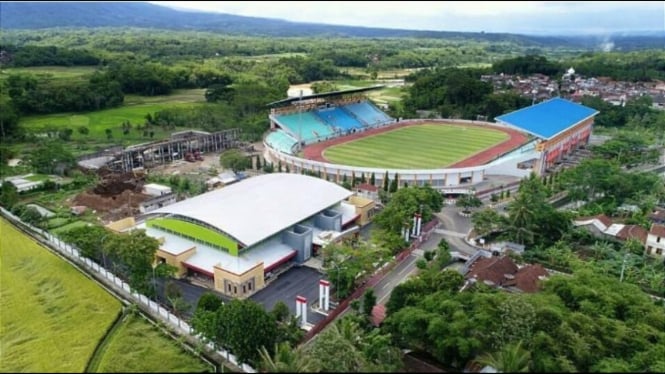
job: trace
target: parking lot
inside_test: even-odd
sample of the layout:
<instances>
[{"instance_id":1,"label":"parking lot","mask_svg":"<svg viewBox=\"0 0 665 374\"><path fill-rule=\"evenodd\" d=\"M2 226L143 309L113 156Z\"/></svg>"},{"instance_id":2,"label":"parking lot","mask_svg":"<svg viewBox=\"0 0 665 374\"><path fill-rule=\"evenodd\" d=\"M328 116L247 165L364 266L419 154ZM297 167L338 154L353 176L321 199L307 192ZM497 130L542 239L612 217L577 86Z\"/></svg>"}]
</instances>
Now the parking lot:
<instances>
[{"instance_id":1,"label":"parking lot","mask_svg":"<svg viewBox=\"0 0 665 374\"><path fill-rule=\"evenodd\" d=\"M312 268L304 266L296 266L282 274L278 278L263 289L249 298L261 304L266 308L269 312L277 302L281 300L286 304L294 316L296 304L295 300L298 295L306 297L309 306L317 302L319 293L319 280L324 278L324 275ZM308 323L316 323L325 316L310 311L308 313Z\"/></svg>"}]
</instances>

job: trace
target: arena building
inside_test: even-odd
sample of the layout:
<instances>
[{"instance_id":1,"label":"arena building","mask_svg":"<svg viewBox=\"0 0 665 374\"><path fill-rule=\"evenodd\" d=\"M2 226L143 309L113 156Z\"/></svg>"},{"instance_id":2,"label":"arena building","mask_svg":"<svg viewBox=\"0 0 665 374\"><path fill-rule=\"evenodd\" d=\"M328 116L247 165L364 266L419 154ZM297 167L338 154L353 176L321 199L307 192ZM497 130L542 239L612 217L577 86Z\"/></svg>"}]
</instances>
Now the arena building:
<instances>
[{"instance_id":1,"label":"arena building","mask_svg":"<svg viewBox=\"0 0 665 374\"><path fill-rule=\"evenodd\" d=\"M423 119L401 120L392 118L377 107L362 94L381 87L365 88L290 98L272 103L270 115L271 130L264 138L265 151L264 156L267 160L288 168L290 172L316 174L327 180L340 183L351 178L367 181L374 175L375 186L382 186L386 174L391 179L397 176L400 186L428 184L444 193L469 193L489 175L504 175L523 177L531 173L542 174L552 165L581 146L587 144L593 125L593 118L598 112L590 108L559 98L552 99L496 118L497 123L451 119ZM378 167L370 165L380 154L385 156L388 149L391 157L414 160L405 164L409 167ZM333 148L339 153L339 146L369 139L362 146L350 147L348 161L333 162L326 155ZM419 126L423 128L422 134L433 131L433 127L449 127L451 131L439 131L437 136L405 136L399 139L395 136L400 129ZM447 150L458 151L456 162L425 166L418 164ZM496 143L483 143L479 139L491 132L503 132L506 140ZM387 133L391 133L391 144L384 142Z\"/></svg>"},{"instance_id":2,"label":"arena building","mask_svg":"<svg viewBox=\"0 0 665 374\"><path fill-rule=\"evenodd\" d=\"M374 201L359 196L337 185L318 178L298 174L274 173L249 178L234 184L152 211L140 218L138 225L131 219L107 227L120 231L144 229L148 235L159 239L160 247L156 254L157 262L164 262L177 268L177 277L191 277L228 296L244 298L263 288L269 280L292 265L304 263L320 248L347 235L352 234L369 221L374 207Z\"/></svg>"},{"instance_id":3,"label":"arena building","mask_svg":"<svg viewBox=\"0 0 665 374\"><path fill-rule=\"evenodd\" d=\"M599 112L594 109L560 98L555 98L497 117L496 121L505 125L530 134L538 138L535 149L539 154L538 162L534 169L537 173L541 174L556 163L560 161L580 147L587 145L593 128L594 118Z\"/></svg>"}]
</instances>

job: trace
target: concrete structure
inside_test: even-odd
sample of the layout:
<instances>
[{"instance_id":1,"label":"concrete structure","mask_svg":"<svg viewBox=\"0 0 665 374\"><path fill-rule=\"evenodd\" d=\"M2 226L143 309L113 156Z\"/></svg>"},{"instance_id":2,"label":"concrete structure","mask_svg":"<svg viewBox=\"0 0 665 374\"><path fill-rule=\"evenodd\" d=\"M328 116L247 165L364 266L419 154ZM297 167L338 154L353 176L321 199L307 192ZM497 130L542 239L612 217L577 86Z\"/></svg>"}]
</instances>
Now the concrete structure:
<instances>
[{"instance_id":1,"label":"concrete structure","mask_svg":"<svg viewBox=\"0 0 665 374\"><path fill-rule=\"evenodd\" d=\"M164 195L170 194L173 192L172 191L171 187L159 184L154 183L150 183L143 186L143 192L144 194L156 197Z\"/></svg>"},{"instance_id":2,"label":"concrete structure","mask_svg":"<svg viewBox=\"0 0 665 374\"><path fill-rule=\"evenodd\" d=\"M594 109L558 97L497 117L495 121L528 133L540 139L536 145L536 150L541 153L538 165L535 170L539 175L581 146L588 144L593 126L594 118L599 112Z\"/></svg>"},{"instance_id":3,"label":"concrete structure","mask_svg":"<svg viewBox=\"0 0 665 374\"><path fill-rule=\"evenodd\" d=\"M167 194L157 196L145 201L141 202L139 206L139 211L142 213L147 213L160 208L176 203L176 193L169 193Z\"/></svg>"},{"instance_id":4,"label":"concrete structure","mask_svg":"<svg viewBox=\"0 0 665 374\"><path fill-rule=\"evenodd\" d=\"M147 234L160 240L160 248L156 253L157 260L176 267L178 277L188 275L228 296L244 298L263 288L270 277L293 264L301 264L308 260L317 249L356 231L359 224L364 224L363 217L371 218L368 213L373 207L373 201L354 196L352 192L318 178L298 174L274 173L249 178L237 183L167 206L152 211L142 217L139 224L128 227L132 222L117 223L113 228L123 231L130 229L145 229ZM327 241L320 238L324 233L328 233Z\"/></svg>"},{"instance_id":5,"label":"concrete structure","mask_svg":"<svg viewBox=\"0 0 665 374\"><path fill-rule=\"evenodd\" d=\"M652 224L651 228L648 234L645 244L646 254L652 256L660 258L665 259L665 225Z\"/></svg>"}]
</instances>

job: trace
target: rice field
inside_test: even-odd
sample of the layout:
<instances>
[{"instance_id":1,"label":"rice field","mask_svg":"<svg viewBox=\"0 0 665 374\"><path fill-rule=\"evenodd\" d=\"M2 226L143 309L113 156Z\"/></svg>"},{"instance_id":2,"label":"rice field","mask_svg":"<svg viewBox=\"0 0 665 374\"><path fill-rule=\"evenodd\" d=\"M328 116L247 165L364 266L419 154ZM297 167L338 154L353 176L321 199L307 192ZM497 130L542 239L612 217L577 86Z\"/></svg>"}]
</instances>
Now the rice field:
<instances>
[{"instance_id":1,"label":"rice field","mask_svg":"<svg viewBox=\"0 0 665 374\"><path fill-rule=\"evenodd\" d=\"M157 372L161 373L182 372L209 372L212 368L204 362L185 350L173 339L163 334L154 326L139 316L129 314L122 322L108 339L95 372L104 373L138 372Z\"/></svg>"},{"instance_id":2,"label":"rice field","mask_svg":"<svg viewBox=\"0 0 665 374\"><path fill-rule=\"evenodd\" d=\"M324 151L323 156L330 162L347 165L382 168L409 169L424 169L443 168L465 159L484 150L501 143L509 138L508 134L498 130L471 126L431 124L403 127L376 135L359 139L329 147Z\"/></svg>"},{"instance_id":3,"label":"rice field","mask_svg":"<svg viewBox=\"0 0 665 374\"><path fill-rule=\"evenodd\" d=\"M121 309L120 302L69 264L48 251L4 220L0 218L0 308L1 312L0 325L0 372L83 372L96 347L114 321Z\"/></svg>"}]
</instances>

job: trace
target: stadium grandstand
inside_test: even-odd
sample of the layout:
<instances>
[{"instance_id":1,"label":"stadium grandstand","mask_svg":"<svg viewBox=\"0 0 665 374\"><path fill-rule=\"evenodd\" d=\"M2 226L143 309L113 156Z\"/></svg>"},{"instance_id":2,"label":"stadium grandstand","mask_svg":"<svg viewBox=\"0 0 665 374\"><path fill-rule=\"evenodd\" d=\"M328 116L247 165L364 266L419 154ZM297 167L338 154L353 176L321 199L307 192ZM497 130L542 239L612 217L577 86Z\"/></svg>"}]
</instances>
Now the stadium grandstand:
<instances>
[{"instance_id":1,"label":"stadium grandstand","mask_svg":"<svg viewBox=\"0 0 665 374\"><path fill-rule=\"evenodd\" d=\"M270 117L271 131L264 140L275 149L283 153L294 154L303 146L344 135L382 126L396 121L379 109L362 94L367 91L379 89L384 86L372 87L293 97L268 104L271 109Z\"/></svg>"},{"instance_id":2,"label":"stadium grandstand","mask_svg":"<svg viewBox=\"0 0 665 374\"><path fill-rule=\"evenodd\" d=\"M594 109L558 97L494 118L497 122L532 135L539 139L536 143L535 150L540 153L539 164L536 170L540 175L545 171L580 147L587 145L592 131L594 118L599 112Z\"/></svg>"},{"instance_id":3,"label":"stadium grandstand","mask_svg":"<svg viewBox=\"0 0 665 374\"><path fill-rule=\"evenodd\" d=\"M294 264L303 264L322 247L335 240L354 233L369 221L374 205L373 201L359 196L337 185L318 178L298 174L274 173L249 178L235 184L216 190L155 210L143 216L137 225L132 219L124 223L106 226L119 231L144 228L147 234L159 240L160 247L156 254L156 260L177 267L177 277L185 276L205 284L228 296L244 298L263 288L268 281Z\"/></svg>"}]
</instances>

